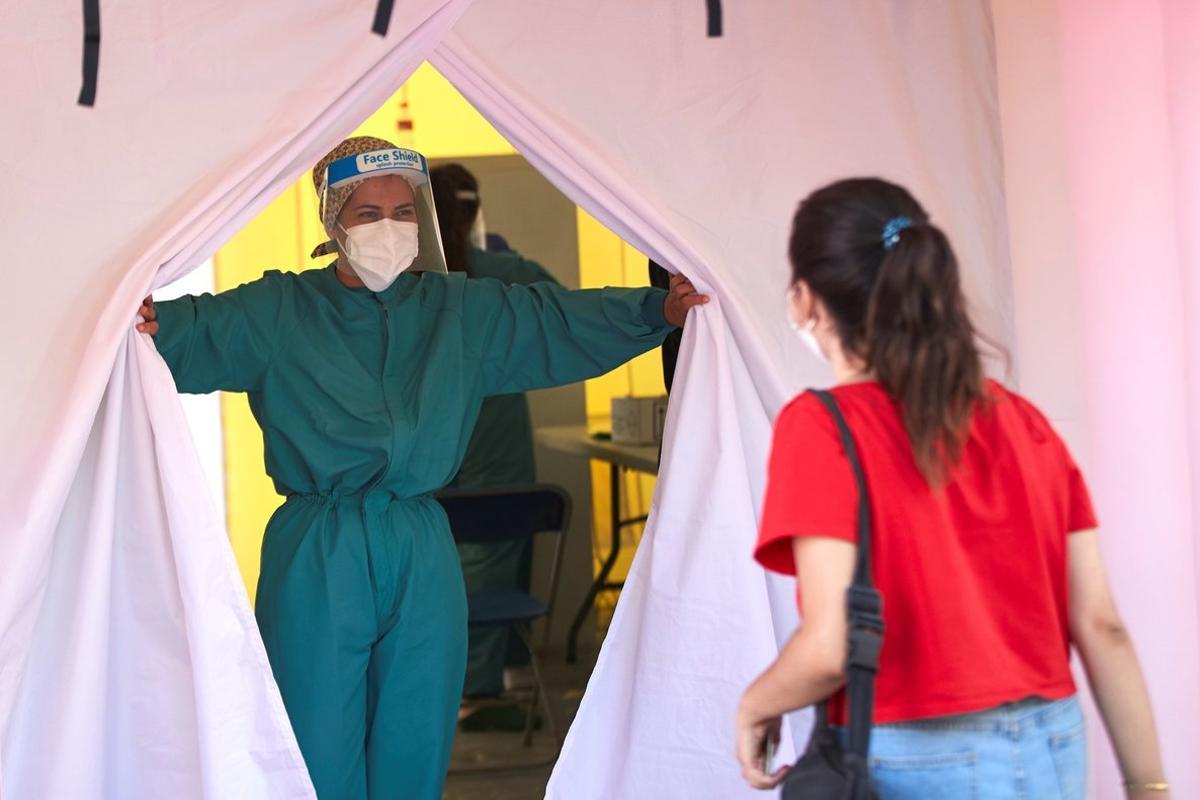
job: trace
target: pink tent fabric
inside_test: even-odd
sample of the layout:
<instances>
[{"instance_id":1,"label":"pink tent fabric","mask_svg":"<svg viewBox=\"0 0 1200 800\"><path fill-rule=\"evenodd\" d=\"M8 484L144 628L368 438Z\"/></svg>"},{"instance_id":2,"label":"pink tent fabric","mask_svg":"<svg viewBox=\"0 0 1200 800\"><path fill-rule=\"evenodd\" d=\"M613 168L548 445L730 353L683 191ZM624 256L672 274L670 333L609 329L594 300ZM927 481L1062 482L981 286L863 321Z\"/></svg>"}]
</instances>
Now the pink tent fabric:
<instances>
[{"instance_id":1,"label":"pink tent fabric","mask_svg":"<svg viewBox=\"0 0 1200 800\"><path fill-rule=\"evenodd\" d=\"M1197 543L1200 538L1200 427L1190 410L1200 407L1200 137L1200 59L1193 44L1200 33L1200 9L1190 2L1115 2L1103 6L1065 0L1055 3L994 3L1017 318L1016 350L1023 389L1044 404L1077 451L1089 477L1101 519L1104 551L1117 598L1142 657L1160 726L1168 773L1177 797L1200 794L1200 765L1193 756L1200 709L1200 634ZM1119 777L1098 724L1092 724L1093 796L1122 797Z\"/></svg>"}]
</instances>

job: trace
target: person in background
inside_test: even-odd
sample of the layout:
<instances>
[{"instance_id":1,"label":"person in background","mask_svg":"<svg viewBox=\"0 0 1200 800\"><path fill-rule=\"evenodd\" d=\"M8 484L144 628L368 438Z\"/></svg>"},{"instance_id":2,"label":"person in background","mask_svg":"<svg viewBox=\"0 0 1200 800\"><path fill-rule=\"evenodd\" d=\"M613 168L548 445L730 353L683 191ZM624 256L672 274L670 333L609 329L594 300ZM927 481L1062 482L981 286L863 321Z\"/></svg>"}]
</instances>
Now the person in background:
<instances>
[{"instance_id":1,"label":"person in background","mask_svg":"<svg viewBox=\"0 0 1200 800\"><path fill-rule=\"evenodd\" d=\"M985 376L953 251L945 235L904 188L878 179L853 179L823 187L802 202L792 222L788 314L802 340L834 369L836 399L853 433L871 492L873 580L882 594L886 632L878 672L870 755L871 776L881 798L1081 798L1085 796L1085 726L1070 666L1071 645L1078 651L1132 798L1168 798L1152 709L1134 646L1114 604L1102 561L1095 517L1083 476L1059 436L1034 404ZM779 736L781 715L829 698L831 722L845 725L846 600L856 556L856 485L833 420L816 395L803 393L777 417L756 558L768 569L795 576L804 621L769 668L745 691L736 717L736 753L747 781L759 789L775 786L787 771L764 763L765 741Z\"/></svg>"},{"instance_id":2,"label":"person in background","mask_svg":"<svg viewBox=\"0 0 1200 800\"><path fill-rule=\"evenodd\" d=\"M431 168L432 189L449 270L466 273L471 279L495 279L507 285L546 283L558 286L558 281L544 267L509 250L506 242L493 234L483 234L483 210L475 177L460 164L450 163ZM524 392L485 398L460 468L451 486L464 489L481 489L534 483L536 478L532 421ZM506 690L530 686L527 651L514 632L503 628L481 628L468 631L468 653L461 727L465 730L523 730L525 722L520 705L471 707L472 698L496 697ZM457 545L467 591L529 591L533 542L527 540ZM490 244L504 250L485 249Z\"/></svg>"},{"instance_id":3,"label":"person in background","mask_svg":"<svg viewBox=\"0 0 1200 800\"><path fill-rule=\"evenodd\" d=\"M664 384L668 395L671 391L684 329L680 327L669 334L661 346ZM667 269L651 259L648 263L650 285L657 288L669 289L672 275Z\"/></svg>"}]
</instances>

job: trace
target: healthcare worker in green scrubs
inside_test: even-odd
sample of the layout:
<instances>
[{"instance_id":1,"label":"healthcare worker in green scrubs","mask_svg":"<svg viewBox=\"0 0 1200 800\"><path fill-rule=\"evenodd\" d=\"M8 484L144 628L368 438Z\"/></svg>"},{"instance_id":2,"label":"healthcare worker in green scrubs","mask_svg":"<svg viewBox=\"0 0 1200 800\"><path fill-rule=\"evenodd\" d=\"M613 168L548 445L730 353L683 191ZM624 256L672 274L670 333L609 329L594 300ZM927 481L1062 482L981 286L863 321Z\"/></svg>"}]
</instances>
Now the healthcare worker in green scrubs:
<instances>
[{"instance_id":1,"label":"healthcare worker in green scrubs","mask_svg":"<svg viewBox=\"0 0 1200 800\"><path fill-rule=\"evenodd\" d=\"M448 270L465 272L469 278L493 278L508 284L559 283L539 264L507 249L489 252L477 179L461 164L449 163L431 169L431 184ZM525 393L487 397L483 402L458 473L451 485L463 489L486 489L534 483L536 476L532 420ZM460 727L464 730L524 730L524 704L474 707L472 700L499 696L506 688L516 688L527 681L528 652L518 636L507 628L473 627L468 630L468 651ZM533 543L526 539L483 544L469 543L457 545L467 594L478 592L529 591Z\"/></svg>"},{"instance_id":2,"label":"healthcare worker in green scrubs","mask_svg":"<svg viewBox=\"0 0 1200 800\"><path fill-rule=\"evenodd\" d=\"M152 335L181 392L245 391L264 436L266 469L286 501L271 518L264 537L256 614L271 665L320 799L390 798L433 800L440 798L453 740L466 651L465 596L457 555L444 513L430 495L455 476L483 397L582 380L603 373L659 343L703 298L681 277L673 290L623 289L571 292L546 284L527 287L445 273L424 157L378 139L359 137L342 142L313 169L324 227L332 238L313 254L338 253L335 265L291 274L273 272L230 291L141 306L138 330Z\"/></svg>"}]
</instances>

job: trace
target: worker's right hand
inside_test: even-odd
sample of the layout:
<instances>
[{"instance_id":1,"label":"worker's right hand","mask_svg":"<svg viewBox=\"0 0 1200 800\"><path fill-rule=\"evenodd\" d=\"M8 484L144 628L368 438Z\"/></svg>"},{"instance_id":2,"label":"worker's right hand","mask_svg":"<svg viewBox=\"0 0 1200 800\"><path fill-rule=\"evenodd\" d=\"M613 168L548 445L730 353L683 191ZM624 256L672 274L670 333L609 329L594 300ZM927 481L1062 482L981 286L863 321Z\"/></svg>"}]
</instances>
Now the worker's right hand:
<instances>
[{"instance_id":1,"label":"worker's right hand","mask_svg":"<svg viewBox=\"0 0 1200 800\"><path fill-rule=\"evenodd\" d=\"M708 303L710 298L697 292L691 281L681 274L674 274L670 280L670 289L664 304L664 316L669 323L678 328L682 327L691 308Z\"/></svg>"},{"instance_id":2,"label":"worker's right hand","mask_svg":"<svg viewBox=\"0 0 1200 800\"><path fill-rule=\"evenodd\" d=\"M159 329L159 325L156 321L156 313L152 296L147 296L143 301L141 306L138 311L139 316L143 322L136 325L136 330L141 333L147 333L152 336L156 335Z\"/></svg>"}]
</instances>

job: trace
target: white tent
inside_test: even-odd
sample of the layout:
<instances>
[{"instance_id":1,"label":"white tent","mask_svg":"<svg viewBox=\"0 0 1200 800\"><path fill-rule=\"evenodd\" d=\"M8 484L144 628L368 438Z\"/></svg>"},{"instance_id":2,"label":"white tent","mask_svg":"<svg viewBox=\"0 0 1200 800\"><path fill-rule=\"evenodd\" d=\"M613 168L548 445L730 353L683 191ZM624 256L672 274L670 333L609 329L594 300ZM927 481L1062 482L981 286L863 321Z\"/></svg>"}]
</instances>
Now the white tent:
<instances>
[{"instance_id":1,"label":"white tent","mask_svg":"<svg viewBox=\"0 0 1200 800\"><path fill-rule=\"evenodd\" d=\"M23 798L310 797L312 790L277 694L219 516L212 505L170 376L147 338L131 332L138 299L196 266L380 104L426 57L564 193L641 250L693 277L717 298L687 329L655 511L576 722L547 792L551 798L751 798L730 755L736 697L796 623L790 586L766 578L750 559L772 415L793 391L828 378L794 346L783 317L786 226L796 200L823 181L851 174L879 174L911 186L955 240L979 322L1014 353L1013 381L1050 413L1090 471L1115 586L1147 668L1176 797L1200 796L1200 639L1196 502L1200 497L1200 425L1186 411L1200 407L1200 136L1200 9L1185 0L1117 0L1100 11L1083 0L782 2L724 3L723 36L707 38L704 3L571 0L400 0L384 37L370 32L378 4L361 0L100 2L102 36L95 107L77 106L84 24L78 2L9 0L0 37L0 212L8 248L0 346L10 387L0 402L0 795ZM1121 797L1115 768L1100 735L1093 738L1095 797Z\"/></svg>"}]
</instances>

